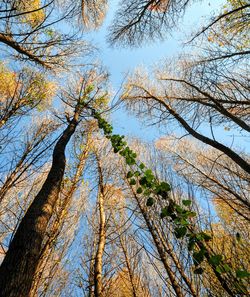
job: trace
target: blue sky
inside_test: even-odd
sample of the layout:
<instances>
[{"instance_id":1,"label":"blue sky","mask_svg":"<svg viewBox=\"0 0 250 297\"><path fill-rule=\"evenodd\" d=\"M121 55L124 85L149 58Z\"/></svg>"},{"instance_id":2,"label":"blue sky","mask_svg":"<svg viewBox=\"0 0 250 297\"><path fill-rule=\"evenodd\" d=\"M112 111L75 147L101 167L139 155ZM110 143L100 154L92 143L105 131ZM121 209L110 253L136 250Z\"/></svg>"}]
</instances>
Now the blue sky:
<instances>
[{"instance_id":1,"label":"blue sky","mask_svg":"<svg viewBox=\"0 0 250 297\"><path fill-rule=\"evenodd\" d=\"M122 48L110 48L106 41L107 31L107 27L111 22L117 5L110 5L107 17L104 24L101 29L96 32L90 34L90 40L99 48L100 58L103 64L106 65L111 75L111 80L112 84L115 88L119 87L123 79L123 75L135 68L136 66L141 65L149 66L164 58L174 56L183 51L182 42L187 40L185 37L189 35L193 31L204 25L206 19L213 11L216 12L225 1L221 0L208 2L203 0L202 3L193 3L186 13L184 19L179 21L179 28L176 28L169 37L162 41L155 42L150 44L144 44L139 48L134 49ZM110 3L116 3L119 1L115 0L114 1L110 1Z\"/></svg>"},{"instance_id":2,"label":"blue sky","mask_svg":"<svg viewBox=\"0 0 250 297\"><path fill-rule=\"evenodd\" d=\"M112 48L106 43L107 29L108 25L110 25L115 9L116 11L118 0L113 0L108 10L108 14L103 26L96 32L91 32L88 37L99 49L99 58L103 65L109 70L112 87L115 92L120 88L126 74L133 71L136 67L140 66L149 67L156 64L162 59L176 56L184 51L183 42L187 41L190 34L206 24L206 22L211 14L218 11L225 1L221 0L215 1L202 1L202 3L196 3L191 5L191 6L186 12L184 19L180 20L179 27L174 30L170 36L164 40L163 40L149 44L144 44L139 48ZM157 128L150 127L146 127L137 121L135 117L131 116L123 109L120 109L112 114L112 121L114 126L114 130L118 133L124 134L135 137L139 137L151 141L163 135L165 133Z\"/></svg>"}]
</instances>

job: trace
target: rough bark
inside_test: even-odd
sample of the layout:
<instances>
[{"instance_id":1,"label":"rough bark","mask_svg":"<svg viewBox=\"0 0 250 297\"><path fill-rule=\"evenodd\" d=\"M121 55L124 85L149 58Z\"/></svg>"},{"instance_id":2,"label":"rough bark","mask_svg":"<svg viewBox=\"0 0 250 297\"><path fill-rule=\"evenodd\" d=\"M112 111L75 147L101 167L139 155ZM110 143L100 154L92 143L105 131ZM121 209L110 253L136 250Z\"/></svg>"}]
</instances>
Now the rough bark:
<instances>
[{"instance_id":1,"label":"rough bark","mask_svg":"<svg viewBox=\"0 0 250 297\"><path fill-rule=\"evenodd\" d=\"M22 220L10 244L9 249L0 268L0 296L9 297L28 297L39 261L43 240L46 233L48 224L51 217L58 198L64 173L66 161L65 154L65 150L66 146L74 132L78 123L79 114L75 112L75 117L71 120L59 139L56 144L53 153L52 165L48 175L41 189L30 206Z\"/></svg>"},{"instance_id":2,"label":"rough bark","mask_svg":"<svg viewBox=\"0 0 250 297\"><path fill-rule=\"evenodd\" d=\"M85 165L86 160L89 152L90 137L88 133L86 146L84 150L81 154L79 158L79 162L77 166L76 171L72 180L72 183L70 187L63 196L63 200L61 204L62 204L58 213L57 214L57 218L54 222L49 233L49 237L44 244L42 249L37 267L36 275L32 287L30 296L35 296L40 284L44 270L46 269L47 263L50 259L49 258L51 253L51 249L55 241L58 237L61 231L63 223L68 212L69 207L72 201L72 199L78 187L78 184L82 175Z\"/></svg>"}]
</instances>

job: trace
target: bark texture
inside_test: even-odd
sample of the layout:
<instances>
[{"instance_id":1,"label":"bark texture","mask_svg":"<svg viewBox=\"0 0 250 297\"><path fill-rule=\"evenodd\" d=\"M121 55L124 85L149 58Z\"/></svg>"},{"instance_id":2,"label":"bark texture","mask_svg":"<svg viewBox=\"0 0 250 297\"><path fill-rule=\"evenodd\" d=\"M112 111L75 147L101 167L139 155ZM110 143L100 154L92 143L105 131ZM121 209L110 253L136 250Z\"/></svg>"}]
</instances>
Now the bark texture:
<instances>
[{"instance_id":1,"label":"bark texture","mask_svg":"<svg viewBox=\"0 0 250 297\"><path fill-rule=\"evenodd\" d=\"M32 284L39 260L41 252L43 240L46 234L47 227L60 192L62 182L66 163L65 152L66 146L74 132L78 123L78 114L76 111L74 118L71 120L59 139L56 144L53 153L53 159L51 168L47 177L41 189L30 206L22 220L10 244L9 249L0 268L0 296L9 297L25 297L29 296Z\"/></svg>"}]
</instances>

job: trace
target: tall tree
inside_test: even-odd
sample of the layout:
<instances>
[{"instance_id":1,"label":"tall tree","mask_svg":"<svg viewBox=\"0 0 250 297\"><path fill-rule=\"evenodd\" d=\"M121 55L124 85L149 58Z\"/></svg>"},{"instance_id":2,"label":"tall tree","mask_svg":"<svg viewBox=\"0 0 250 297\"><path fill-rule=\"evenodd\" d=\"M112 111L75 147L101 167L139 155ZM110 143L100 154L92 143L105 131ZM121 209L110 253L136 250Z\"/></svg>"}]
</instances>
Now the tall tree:
<instances>
[{"instance_id":1,"label":"tall tree","mask_svg":"<svg viewBox=\"0 0 250 297\"><path fill-rule=\"evenodd\" d=\"M95 88L92 83L103 83L104 76L92 70L80 79L80 84L75 92L77 92L77 96L66 96L66 93L63 93L64 97L63 99L73 110L71 117L68 118L68 123L66 128L62 133L54 147L52 163L49 173L40 191L34 199L22 220L10 244L8 251L0 268L0 289L1 295L8 296L28 296L31 288L41 252L42 243L46 233L48 224L57 203L63 179L66 162L65 151L66 146L77 127L83 116L89 115L88 107L95 104L95 99L102 101L106 95L101 88L100 84Z\"/></svg>"}]
</instances>

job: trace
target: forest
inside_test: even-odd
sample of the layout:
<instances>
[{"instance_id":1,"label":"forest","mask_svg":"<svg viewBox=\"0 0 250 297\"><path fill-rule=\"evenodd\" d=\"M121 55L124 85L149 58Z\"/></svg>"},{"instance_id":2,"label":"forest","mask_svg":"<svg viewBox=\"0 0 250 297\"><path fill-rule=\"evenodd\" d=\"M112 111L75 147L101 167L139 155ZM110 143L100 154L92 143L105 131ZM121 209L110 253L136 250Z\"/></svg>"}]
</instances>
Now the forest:
<instances>
[{"instance_id":1,"label":"forest","mask_svg":"<svg viewBox=\"0 0 250 297\"><path fill-rule=\"evenodd\" d=\"M249 139L250 125L250 0L125 0L0 0L0 297L231 297L249 296L250 258L250 143ZM176 30L184 31L187 12L194 13L196 3L209 6L213 3L218 8L206 14L181 41L181 51L158 61L157 65L133 66L133 71L123 75L118 87L112 84L111 66L102 61L102 52L91 39L105 31L105 47L126 52L125 61L114 61L112 67L118 67L118 63L128 63L136 49L144 49L150 44L159 44L165 40L171 41ZM132 118L137 122L134 126L130 122ZM152 136L153 141L147 138L147 133Z\"/></svg>"}]
</instances>

